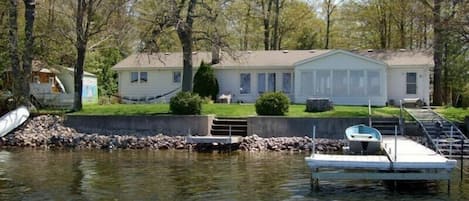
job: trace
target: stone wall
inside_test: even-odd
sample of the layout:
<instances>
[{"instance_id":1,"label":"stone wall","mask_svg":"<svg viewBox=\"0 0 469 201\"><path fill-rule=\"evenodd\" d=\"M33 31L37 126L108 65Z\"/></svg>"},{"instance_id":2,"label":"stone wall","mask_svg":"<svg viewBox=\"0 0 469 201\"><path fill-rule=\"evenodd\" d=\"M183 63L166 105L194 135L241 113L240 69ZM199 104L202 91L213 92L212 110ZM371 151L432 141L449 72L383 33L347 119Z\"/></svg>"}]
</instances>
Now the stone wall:
<instances>
[{"instance_id":1,"label":"stone wall","mask_svg":"<svg viewBox=\"0 0 469 201\"><path fill-rule=\"evenodd\" d=\"M347 127L358 124L368 124L368 118L312 118L290 117L261 116L263 117L248 117L248 135L252 135L255 134L261 137L291 137L295 136L299 137L306 136L312 137L313 125L316 125L316 138L341 139L344 137L344 132ZM375 117L374 120L378 120Z\"/></svg>"},{"instance_id":2,"label":"stone wall","mask_svg":"<svg viewBox=\"0 0 469 201\"><path fill-rule=\"evenodd\" d=\"M151 135L158 133L170 136L182 136L187 135L190 129L191 134L206 135L210 133L211 126L214 116L210 115L168 115L146 116L98 116L76 115L70 115L65 118L64 124L69 127L73 128L80 132L89 133L101 133L100 131L110 130L135 131L144 135L146 134Z\"/></svg>"}]
</instances>

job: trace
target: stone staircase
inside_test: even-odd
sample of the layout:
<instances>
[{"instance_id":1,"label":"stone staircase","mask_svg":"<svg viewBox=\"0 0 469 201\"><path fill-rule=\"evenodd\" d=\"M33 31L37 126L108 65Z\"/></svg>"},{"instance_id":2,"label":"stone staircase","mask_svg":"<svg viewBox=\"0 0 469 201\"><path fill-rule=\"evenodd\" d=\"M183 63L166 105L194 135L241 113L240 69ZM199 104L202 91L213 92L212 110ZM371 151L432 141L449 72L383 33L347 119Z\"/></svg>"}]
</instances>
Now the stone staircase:
<instances>
[{"instance_id":1,"label":"stone staircase","mask_svg":"<svg viewBox=\"0 0 469 201\"><path fill-rule=\"evenodd\" d=\"M406 111L416 120L428 139L430 147L434 148L437 152L449 158L458 158L462 156L469 159L469 141L467 137L459 130L459 128L452 123L435 112L428 108L422 109L414 109L406 108Z\"/></svg>"},{"instance_id":2,"label":"stone staircase","mask_svg":"<svg viewBox=\"0 0 469 201\"><path fill-rule=\"evenodd\" d=\"M218 117L213 120L210 133L212 135L218 135L229 136L231 131L231 135L242 136L247 136L247 119L245 118L234 118Z\"/></svg>"}]
</instances>

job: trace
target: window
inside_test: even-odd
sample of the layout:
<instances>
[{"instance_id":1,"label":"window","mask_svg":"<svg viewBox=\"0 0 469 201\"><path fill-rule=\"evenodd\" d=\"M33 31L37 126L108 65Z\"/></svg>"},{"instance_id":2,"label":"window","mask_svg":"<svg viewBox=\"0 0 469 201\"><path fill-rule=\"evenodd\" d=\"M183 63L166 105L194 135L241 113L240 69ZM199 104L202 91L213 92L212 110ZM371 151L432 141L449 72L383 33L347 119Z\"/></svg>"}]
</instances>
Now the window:
<instances>
[{"instance_id":1,"label":"window","mask_svg":"<svg viewBox=\"0 0 469 201\"><path fill-rule=\"evenodd\" d=\"M258 73L258 93L261 94L265 92L266 90L266 77L265 73Z\"/></svg>"},{"instance_id":2,"label":"window","mask_svg":"<svg viewBox=\"0 0 469 201\"><path fill-rule=\"evenodd\" d=\"M267 90L270 92L275 92L276 90L276 74L274 73L268 73L268 81Z\"/></svg>"},{"instance_id":3,"label":"window","mask_svg":"<svg viewBox=\"0 0 469 201\"><path fill-rule=\"evenodd\" d=\"M316 89L316 93L315 95L328 97L329 95L330 97L331 83L331 75L330 70L318 70L316 73L316 84L315 82Z\"/></svg>"},{"instance_id":4,"label":"window","mask_svg":"<svg viewBox=\"0 0 469 201\"><path fill-rule=\"evenodd\" d=\"M291 73L283 73L283 77L282 82L283 91L285 94L289 94L291 93L292 83L292 78Z\"/></svg>"},{"instance_id":5,"label":"window","mask_svg":"<svg viewBox=\"0 0 469 201\"><path fill-rule=\"evenodd\" d=\"M131 75L130 81L131 83L135 83L138 82L138 72L131 72L131 73L130 77Z\"/></svg>"},{"instance_id":6,"label":"window","mask_svg":"<svg viewBox=\"0 0 469 201\"><path fill-rule=\"evenodd\" d=\"M373 96L379 96L380 94L380 72L378 71L368 71L367 88L368 95Z\"/></svg>"},{"instance_id":7,"label":"window","mask_svg":"<svg viewBox=\"0 0 469 201\"><path fill-rule=\"evenodd\" d=\"M408 72L406 75L406 93L409 94L416 94L417 82L417 74L414 72Z\"/></svg>"},{"instance_id":8,"label":"window","mask_svg":"<svg viewBox=\"0 0 469 201\"><path fill-rule=\"evenodd\" d=\"M350 96L354 96L355 97L360 96L364 96L365 94L365 80L364 71L362 70L351 70L350 73L350 81L349 79L350 85Z\"/></svg>"},{"instance_id":9,"label":"window","mask_svg":"<svg viewBox=\"0 0 469 201\"><path fill-rule=\"evenodd\" d=\"M55 78L54 77L50 77L49 76L48 81L51 85L55 85Z\"/></svg>"},{"instance_id":10,"label":"window","mask_svg":"<svg viewBox=\"0 0 469 201\"><path fill-rule=\"evenodd\" d=\"M348 88L347 75L347 71L345 70L333 70L333 96L337 97L341 97L348 96Z\"/></svg>"},{"instance_id":11,"label":"window","mask_svg":"<svg viewBox=\"0 0 469 201\"><path fill-rule=\"evenodd\" d=\"M148 80L148 73L146 72L140 72L140 83L146 83Z\"/></svg>"},{"instance_id":12,"label":"window","mask_svg":"<svg viewBox=\"0 0 469 201\"><path fill-rule=\"evenodd\" d=\"M175 71L177 72L173 72L173 83L180 83L181 81L181 72L179 71Z\"/></svg>"},{"instance_id":13,"label":"window","mask_svg":"<svg viewBox=\"0 0 469 201\"><path fill-rule=\"evenodd\" d=\"M241 73L240 76L240 94L247 94L251 93L251 78L250 73Z\"/></svg>"},{"instance_id":14,"label":"window","mask_svg":"<svg viewBox=\"0 0 469 201\"><path fill-rule=\"evenodd\" d=\"M38 75L34 75L33 78L33 83L35 83L39 84L40 83L39 76Z\"/></svg>"}]
</instances>

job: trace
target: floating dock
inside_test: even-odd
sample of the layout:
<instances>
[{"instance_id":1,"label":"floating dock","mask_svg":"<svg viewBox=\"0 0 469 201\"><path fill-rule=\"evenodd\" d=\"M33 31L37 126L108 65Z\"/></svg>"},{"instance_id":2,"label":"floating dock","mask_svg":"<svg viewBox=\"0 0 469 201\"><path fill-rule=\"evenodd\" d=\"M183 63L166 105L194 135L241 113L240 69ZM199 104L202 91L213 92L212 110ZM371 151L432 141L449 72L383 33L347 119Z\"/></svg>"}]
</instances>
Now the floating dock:
<instances>
[{"instance_id":1,"label":"floating dock","mask_svg":"<svg viewBox=\"0 0 469 201\"><path fill-rule=\"evenodd\" d=\"M340 155L318 154L313 153L310 157L305 158L306 163L312 170L312 184L319 185L319 180L328 180L339 179L350 180L354 179L363 180L447 180L449 189L451 172L458 162L456 160L448 159L428 148L420 144L402 136L383 136L382 147L386 155Z\"/></svg>"}]
</instances>

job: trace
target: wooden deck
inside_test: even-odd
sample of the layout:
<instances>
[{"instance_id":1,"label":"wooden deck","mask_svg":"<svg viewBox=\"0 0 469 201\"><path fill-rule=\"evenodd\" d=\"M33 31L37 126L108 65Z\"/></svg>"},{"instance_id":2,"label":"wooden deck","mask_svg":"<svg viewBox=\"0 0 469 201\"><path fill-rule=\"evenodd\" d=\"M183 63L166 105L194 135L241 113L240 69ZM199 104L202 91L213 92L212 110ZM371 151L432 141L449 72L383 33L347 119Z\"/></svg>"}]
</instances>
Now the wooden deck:
<instances>
[{"instance_id":1,"label":"wooden deck","mask_svg":"<svg viewBox=\"0 0 469 201\"><path fill-rule=\"evenodd\" d=\"M242 136L217 136L210 135L204 136L192 136L190 135L186 137L186 141L187 143L196 144L210 144L214 143L225 144L234 144L241 143L243 138Z\"/></svg>"}]
</instances>

